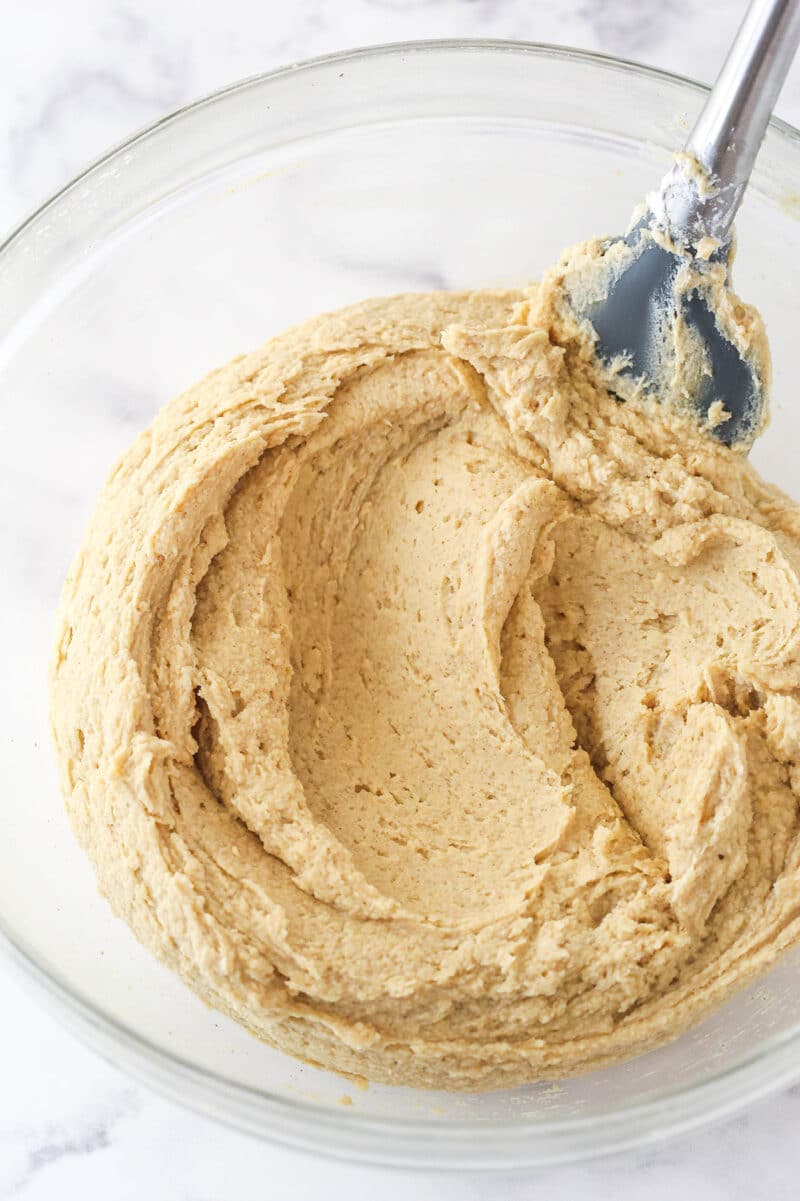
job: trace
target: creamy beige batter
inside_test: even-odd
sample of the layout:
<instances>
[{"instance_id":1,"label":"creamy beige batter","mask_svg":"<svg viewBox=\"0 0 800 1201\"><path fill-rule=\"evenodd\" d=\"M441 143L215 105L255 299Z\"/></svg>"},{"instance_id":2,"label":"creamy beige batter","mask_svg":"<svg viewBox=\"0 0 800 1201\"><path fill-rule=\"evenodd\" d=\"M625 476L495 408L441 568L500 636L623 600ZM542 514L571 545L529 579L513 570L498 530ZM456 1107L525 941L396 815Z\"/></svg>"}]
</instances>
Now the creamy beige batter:
<instances>
[{"instance_id":1,"label":"creamy beige batter","mask_svg":"<svg viewBox=\"0 0 800 1201\"><path fill-rule=\"evenodd\" d=\"M70 818L115 912L201 996L271 1043L307 1060L379 1080L456 1089L486 1089L589 1069L674 1037L799 937L800 871L800 509L760 479L744 458L660 409L616 401L604 388L589 347L559 310L561 271L539 289L408 296L377 300L310 321L218 371L168 405L114 468L64 590L52 680L53 722Z\"/></svg>"}]
</instances>

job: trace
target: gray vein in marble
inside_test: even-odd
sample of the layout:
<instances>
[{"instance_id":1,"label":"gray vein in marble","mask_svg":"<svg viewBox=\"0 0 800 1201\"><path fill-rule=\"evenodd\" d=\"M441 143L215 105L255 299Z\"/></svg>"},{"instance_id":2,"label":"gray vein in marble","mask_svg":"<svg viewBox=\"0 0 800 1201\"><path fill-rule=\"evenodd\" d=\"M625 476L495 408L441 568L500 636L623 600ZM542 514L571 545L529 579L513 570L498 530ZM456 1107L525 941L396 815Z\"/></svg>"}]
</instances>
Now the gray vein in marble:
<instances>
[{"instance_id":1,"label":"gray vein in marble","mask_svg":"<svg viewBox=\"0 0 800 1201\"><path fill-rule=\"evenodd\" d=\"M71 1124L47 1124L5 1133L0 1140L0 1150L4 1144L8 1145L6 1166L11 1165L9 1177L0 1176L0 1201L7 1201L21 1197L33 1178L69 1158L87 1157L111 1147L116 1130L125 1119L136 1116L142 1108L142 1095L136 1087L131 1085L102 1100L98 1112L77 1115ZM12 1162L15 1146L17 1150L17 1163Z\"/></svg>"},{"instance_id":2,"label":"gray vein in marble","mask_svg":"<svg viewBox=\"0 0 800 1201\"><path fill-rule=\"evenodd\" d=\"M451 286L443 272L419 265L411 261L360 259L354 256L349 256L328 254L323 257L326 264L338 271L352 274L365 281L375 279L375 289L382 294L393 291L438 291L449 290Z\"/></svg>"},{"instance_id":3,"label":"gray vein in marble","mask_svg":"<svg viewBox=\"0 0 800 1201\"><path fill-rule=\"evenodd\" d=\"M26 170L31 156L37 153L42 140L58 145L60 139L81 112L111 104L131 112L141 112L143 120L149 117L153 108L174 108L180 103L181 89L174 84L155 93L140 90L111 70L97 67L68 74L41 102L37 111L23 123L12 126L8 136L14 164L17 170Z\"/></svg>"},{"instance_id":4,"label":"gray vein in marble","mask_svg":"<svg viewBox=\"0 0 800 1201\"><path fill-rule=\"evenodd\" d=\"M496 20L504 11L515 5L516 0L363 0L366 5L391 12L402 13L415 10L449 7L464 10L466 18L470 20L491 19Z\"/></svg>"},{"instance_id":5,"label":"gray vein in marble","mask_svg":"<svg viewBox=\"0 0 800 1201\"><path fill-rule=\"evenodd\" d=\"M690 5L688 0L638 0L634 3L629 0L606 0L600 4L595 0L583 0L578 9L578 16L586 21L602 46L614 46L616 55L631 55L650 46L664 34L686 26L690 19Z\"/></svg>"}]
</instances>

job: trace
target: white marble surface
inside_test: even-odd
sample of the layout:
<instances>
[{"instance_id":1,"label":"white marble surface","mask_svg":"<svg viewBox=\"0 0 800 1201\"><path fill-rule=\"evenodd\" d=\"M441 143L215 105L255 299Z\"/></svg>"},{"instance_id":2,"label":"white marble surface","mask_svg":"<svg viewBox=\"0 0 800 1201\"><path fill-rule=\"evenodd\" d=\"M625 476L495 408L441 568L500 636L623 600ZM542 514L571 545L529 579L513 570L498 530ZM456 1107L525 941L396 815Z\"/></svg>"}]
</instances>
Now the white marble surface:
<instances>
[{"instance_id":1,"label":"white marble surface","mask_svg":"<svg viewBox=\"0 0 800 1201\"><path fill-rule=\"evenodd\" d=\"M427 37L482 36L550 41L621 54L709 80L745 5L739 0L287 0L225 0L24 0L0 0L3 29L0 54L0 230L12 226L33 206L109 145L170 109L234 79L286 62L358 44ZM800 1115L800 1088L775 1097L722 1126L645 1151L533 1174L459 1177L424 1175L331 1163L268 1146L178 1109L136 1085L72 1040L23 988L16 974L0 959L0 1201L112 1197L117 1201L146 1196L173 1201L218 1201L264 1194L277 1199L309 1195L402 1198L496 1201L540 1195L580 1200L594 1195L658 1200L676 1195L710 1201L767 1196L773 1201L796 1196L800 1146L794 1132ZM800 69L795 68L778 109L800 124Z\"/></svg>"}]
</instances>

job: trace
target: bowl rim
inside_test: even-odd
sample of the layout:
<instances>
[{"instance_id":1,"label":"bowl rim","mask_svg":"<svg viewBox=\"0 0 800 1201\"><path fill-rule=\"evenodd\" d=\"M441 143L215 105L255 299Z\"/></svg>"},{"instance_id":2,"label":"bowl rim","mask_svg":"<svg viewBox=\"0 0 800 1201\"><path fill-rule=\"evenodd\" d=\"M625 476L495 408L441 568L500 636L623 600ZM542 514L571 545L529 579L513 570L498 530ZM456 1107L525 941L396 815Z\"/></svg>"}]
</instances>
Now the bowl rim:
<instances>
[{"instance_id":1,"label":"bowl rim","mask_svg":"<svg viewBox=\"0 0 800 1201\"><path fill-rule=\"evenodd\" d=\"M524 53L538 59L560 59L681 86L700 96L708 95L710 87L691 77L626 58L556 43L510 39L442 38L376 43L324 54L292 62L265 72L251 74L188 102L147 123L113 144L60 187L28 212L0 238L0 254L4 253L36 220L98 170L152 135L190 114L211 106L227 97L285 77L308 73L322 66L358 61L365 58L400 57L404 54L424 54L445 51ZM768 127L790 141L800 143L800 129L773 114Z\"/></svg>"},{"instance_id":2,"label":"bowl rim","mask_svg":"<svg viewBox=\"0 0 800 1201\"><path fill-rule=\"evenodd\" d=\"M344 1158L406 1166L488 1168L552 1164L651 1143L729 1115L800 1078L800 1023L768 1038L731 1065L691 1083L669 1085L644 1099L612 1105L606 1112L557 1117L481 1120L380 1117L343 1107L341 1111L234 1081L200 1067L132 1030L73 987L34 950L23 944L0 914L0 950L71 1031L93 1049L157 1091L219 1120L284 1144ZM708 95L709 87L689 77L623 58L557 44L507 39L449 38L382 43L324 54L245 77L173 110L117 142L26 215L0 242L0 259L42 217L91 176L156 133L228 97L290 77L312 73L321 66L351 64L361 60L454 52L513 53L540 60L560 60L678 86L699 96ZM800 129L774 116L769 125L784 140L800 146ZM239 1101L236 1117L224 1112L224 1101ZM730 1083L735 1078L741 1086L732 1097ZM792 1057L779 1055L790 1046Z\"/></svg>"}]
</instances>

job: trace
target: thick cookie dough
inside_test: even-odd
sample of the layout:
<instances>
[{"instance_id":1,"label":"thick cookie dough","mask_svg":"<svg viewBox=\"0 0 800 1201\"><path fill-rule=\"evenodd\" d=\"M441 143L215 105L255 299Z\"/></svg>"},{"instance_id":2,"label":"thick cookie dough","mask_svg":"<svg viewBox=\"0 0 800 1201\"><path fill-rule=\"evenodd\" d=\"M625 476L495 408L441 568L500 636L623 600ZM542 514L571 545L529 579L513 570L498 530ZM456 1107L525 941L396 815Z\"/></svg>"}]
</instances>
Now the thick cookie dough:
<instances>
[{"instance_id":1,"label":"thick cookie dough","mask_svg":"<svg viewBox=\"0 0 800 1201\"><path fill-rule=\"evenodd\" d=\"M590 1069L674 1037L799 938L800 511L737 455L667 412L618 402L604 389L590 350L559 312L559 272L540 289L406 296L370 302L310 321L218 371L168 405L114 468L64 590L52 677L52 716L69 816L115 912L202 997L266 1040L307 1060L379 1080L456 1089L484 1089Z\"/></svg>"}]
</instances>

